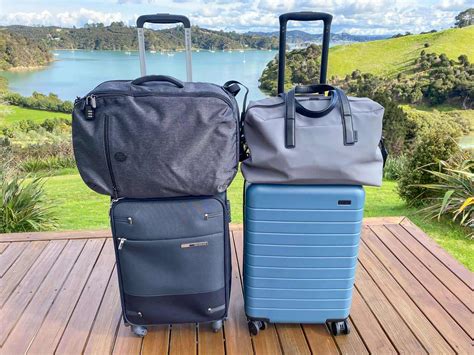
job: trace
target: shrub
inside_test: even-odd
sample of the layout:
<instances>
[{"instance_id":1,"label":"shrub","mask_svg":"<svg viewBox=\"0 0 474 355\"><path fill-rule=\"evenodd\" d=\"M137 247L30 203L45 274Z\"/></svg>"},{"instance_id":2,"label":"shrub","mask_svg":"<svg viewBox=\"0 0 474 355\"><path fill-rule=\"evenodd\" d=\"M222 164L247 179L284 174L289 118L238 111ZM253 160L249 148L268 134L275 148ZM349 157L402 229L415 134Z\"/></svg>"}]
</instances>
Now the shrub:
<instances>
[{"instance_id":1,"label":"shrub","mask_svg":"<svg viewBox=\"0 0 474 355\"><path fill-rule=\"evenodd\" d=\"M3 95L3 100L12 105L41 110L45 110L49 111L71 113L73 108L73 105L71 101L63 101L56 95L52 93L45 95L34 91L31 97L25 97L17 93L9 92L5 92Z\"/></svg>"},{"instance_id":2,"label":"shrub","mask_svg":"<svg viewBox=\"0 0 474 355\"><path fill-rule=\"evenodd\" d=\"M437 183L419 185L421 187L433 193L434 197L424 200L429 206L420 211L429 217L440 219L442 215L447 215L452 216L453 221L458 220L461 225L468 227L474 227L474 162L472 152L463 152L447 161L440 161L439 167L439 171L435 171L427 170L427 173L437 179Z\"/></svg>"},{"instance_id":3,"label":"shrub","mask_svg":"<svg viewBox=\"0 0 474 355\"><path fill-rule=\"evenodd\" d=\"M29 158L21 163L20 170L27 173L34 173L44 171L51 171L59 169L68 168L74 168L76 165L74 158L69 156L50 156L43 158Z\"/></svg>"},{"instance_id":4,"label":"shrub","mask_svg":"<svg viewBox=\"0 0 474 355\"><path fill-rule=\"evenodd\" d=\"M38 178L29 180L16 177L10 178L3 176L1 182L1 188L2 194L0 202L0 232L3 233L37 231L56 228L57 224L57 220L53 213L51 204L46 201L43 185L43 180Z\"/></svg>"},{"instance_id":5,"label":"shrub","mask_svg":"<svg viewBox=\"0 0 474 355\"><path fill-rule=\"evenodd\" d=\"M401 176L407 163L407 159L405 155L396 156L392 156L390 155L387 160L384 169L384 178L388 180L398 180Z\"/></svg>"},{"instance_id":6,"label":"shrub","mask_svg":"<svg viewBox=\"0 0 474 355\"><path fill-rule=\"evenodd\" d=\"M419 185L436 183L436 176L428 172L433 170L441 160L447 160L454 155L461 152L456 140L459 136L460 129L446 123L435 120L430 122L425 122L426 126L420 129L416 136L412 151L409 154L401 176L398 182L398 188L400 196L409 204L420 205L424 198L430 197L430 192Z\"/></svg>"}]
</instances>

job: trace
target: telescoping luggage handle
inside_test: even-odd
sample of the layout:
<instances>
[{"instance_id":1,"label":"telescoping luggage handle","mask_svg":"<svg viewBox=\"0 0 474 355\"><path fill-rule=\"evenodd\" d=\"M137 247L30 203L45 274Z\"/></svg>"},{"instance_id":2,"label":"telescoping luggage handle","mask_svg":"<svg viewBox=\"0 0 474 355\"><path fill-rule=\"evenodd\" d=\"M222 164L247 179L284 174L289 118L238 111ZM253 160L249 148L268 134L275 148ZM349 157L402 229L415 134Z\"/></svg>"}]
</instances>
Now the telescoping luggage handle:
<instances>
[{"instance_id":1,"label":"telescoping luggage handle","mask_svg":"<svg viewBox=\"0 0 474 355\"><path fill-rule=\"evenodd\" d=\"M329 13L314 12L289 12L291 13L286 13L279 16L280 27L279 48L279 57L278 80L278 94L283 93L284 91L285 63L287 22L291 20L296 21L323 21L324 25L322 47L322 53L320 75L320 83L322 84L326 83L328 58L331 22L333 17Z\"/></svg>"},{"instance_id":2,"label":"telescoping luggage handle","mask_svg":"<svg viewBox=\"0 0 474 355\"><path fill-rule=\"evenodd\" d=\"M141 77L146 75L145 51L144 28L143 27L145 23L165 24L182 23L184 27L185 39L186 63L187 81L192 82L192 72L191 49L191 27L189 19L186 16L163 13L158 13L160 14L144 15L138 17L137 22L138 39Z\"/></svg>"}]
</instances>

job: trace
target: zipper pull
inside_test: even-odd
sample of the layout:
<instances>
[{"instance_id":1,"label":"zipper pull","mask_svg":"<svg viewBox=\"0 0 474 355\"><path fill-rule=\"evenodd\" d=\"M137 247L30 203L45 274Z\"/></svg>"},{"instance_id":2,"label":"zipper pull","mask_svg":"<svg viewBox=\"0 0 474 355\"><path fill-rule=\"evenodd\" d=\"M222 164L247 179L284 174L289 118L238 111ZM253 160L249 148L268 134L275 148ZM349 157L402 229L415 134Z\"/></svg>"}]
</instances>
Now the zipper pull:
<instances>
[{"instance_id":1,"label":"zipper pull","mask_svg":"<svg viewBox=\"0 0 474 355\"><path fill-rule=\"evenodd\" d=\"M94 120L95 118L95 110L97 106L96 103L96 99L95 95L89 95L91 96L87 96L85 100L85 115L87 120Z\"/></svg>"},{"instance_id":2,"label":"zipper pull","mask_svg":"<svg viewBox=\"0 0 474 355\"><path fill-rule=\"evenodd\" d=\"M127 239L125 238L119 238L119 242L120 241L118 246L118 250L122 250L124 244Z\"/></svg>"}]
</instances>

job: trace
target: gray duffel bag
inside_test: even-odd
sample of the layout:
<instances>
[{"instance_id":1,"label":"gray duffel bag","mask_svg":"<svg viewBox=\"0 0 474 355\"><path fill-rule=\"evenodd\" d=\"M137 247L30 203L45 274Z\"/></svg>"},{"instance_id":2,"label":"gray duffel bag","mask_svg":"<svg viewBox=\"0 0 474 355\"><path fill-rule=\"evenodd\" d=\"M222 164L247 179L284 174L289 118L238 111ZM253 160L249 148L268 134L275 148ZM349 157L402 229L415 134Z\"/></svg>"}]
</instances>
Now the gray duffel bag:
<instances>
[{"instance_id":1,"label":"gray duffel bag","mask_svg":"<svg viewBox=\"0 0 474 355\"><path fill-rule=\"evenodd\" d=\"M368 98L347 97L342 90L325 84L298 86L286 94L250 103L245 115L244 124L244 133L249 156L243 160L241 169L246 180L251 183L294 184L343 184L380 186L382 182L383 163L385 152L382 139L382 120L385 108ZM328 92L327 96L322 94Z\"/></svg>"},{"instance_id":2,"label":"gray duffel bag","mask_svg":"<svg viewBox=\"0 0 474 355\"><path fill-rule=\"evenodd\" d=\"M96 192L116 197L142 198L193 195L213 195L225 191L235 176L238 168L239 152L239 116L237 103L230 89L209 83L182 82L172 77L151 75L131 81L109 81L98 86L85 97L76 101L73 112L72 132L75 157L80 174L87 185Z\"/></svg>"}]
</instances>

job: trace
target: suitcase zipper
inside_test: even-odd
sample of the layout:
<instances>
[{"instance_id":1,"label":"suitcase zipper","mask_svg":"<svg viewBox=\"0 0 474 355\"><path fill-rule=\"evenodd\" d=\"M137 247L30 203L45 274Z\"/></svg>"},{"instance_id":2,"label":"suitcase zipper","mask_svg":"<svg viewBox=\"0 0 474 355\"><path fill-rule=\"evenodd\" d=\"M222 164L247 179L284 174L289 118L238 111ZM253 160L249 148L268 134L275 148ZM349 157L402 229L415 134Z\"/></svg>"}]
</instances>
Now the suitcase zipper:
<instances>
[{"instance_id":1,"label":"suitcase zipper","mask_svg":"<svg viewBox=\"0 0 474 355\"><path fill-rule=\"evenodd\" d=\"M109 172L113 189L113 196L115 199L118 198L118 191L115 178L112 167L111 159L110 155L109 138L109 117L108 115L104 115L104 137L105 151L107 167Z\"/></svg>"},{"instance_id":2,"label":"suitcase zipper","mask_svg":"<svg viewBox=\"0 0 474 355\"><path fill-rule=\"evenodd\" d=\"M93 97L94 107L91 108L94 110L96 109L96 98L109 97L119 96L142 97L154 96L163 97L177 97L175 96L184 97L211 97L216 98L225 102L228 106L232 107L232 102L228 97L214 93L210 92L192 93L186 93L182 94L178 93L173 94L159 93L133 93L122 91L117 91L113 92L99 92L91 93L84 97L86 109L86 117L88 117L87 111L87 107L91 102Z\"/></svg>"},{"instance_id":3,"label":"suitcase zipper","mask_svg":"<svg viewBox=\"0 0 474 355\"><path fill-rule=\"evenodd\" d=\"M125 243L127 239L125 238L118 238L119 241L118 250L122 250Z\"/></svg>"},{"instance_id":4,"label":"suitcase zipper","mask_svg":"<svg viewBox=\"0 0 474 355\"><path fill-rule=\"evenodd\" d=\"M222 215L222 213L218 212L214 213L205 213L204 216L204 220L209 220L207 219L218 217Z\"/></svg>"},{"instance_id":5,"label":"suitcase zipper","mask_svg":"<svg viewBox=\"0 0 474 355\"><path fill-rule=\"evenodd\" d=\"M210 315L211 314L221 311L225 309L225 304L218 306L213 308L211 307L208 308L207 311Z\"/></svg>"}]
</instances>

